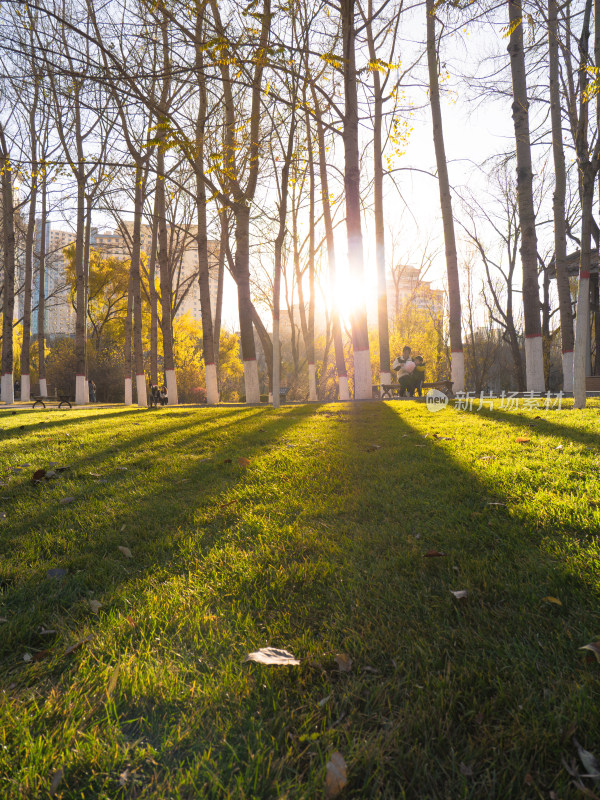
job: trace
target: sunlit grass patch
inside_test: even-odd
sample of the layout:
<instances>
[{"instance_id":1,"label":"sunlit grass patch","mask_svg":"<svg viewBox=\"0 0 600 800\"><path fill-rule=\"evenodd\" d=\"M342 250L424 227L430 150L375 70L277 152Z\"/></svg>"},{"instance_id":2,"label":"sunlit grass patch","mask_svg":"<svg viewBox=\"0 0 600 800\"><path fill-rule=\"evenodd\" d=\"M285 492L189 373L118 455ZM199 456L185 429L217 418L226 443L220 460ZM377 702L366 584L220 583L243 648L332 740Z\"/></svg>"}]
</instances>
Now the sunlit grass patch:
<instances>
[{"instance_id":1,"label":"sunlit grass patch","mask_svg":"<svg viewBox=\"0 0 600 800\"><path fill-rule=\"evenodd\" d=\"M117 410L0 414L0 577L0 797L45 797L60 769L55 797L213 797L218 798L323 797L326 762L335 750L343 755L349 772L345 796L401 798L577 797L564 763L577 757L571 736L600 757L600 727L597 716L599 663L579 647L600 638L598 526L600 522L600 418L594 405L585 411L429 412L424 404L394 402L328 406L288 406L281 409ZM290 650L301 662L299 667L267 667L242 662L248 652L269 646ZM37 484L30 480L35 469L69 468ZM337 654L351 658L351 670L339 671Z\"/></svg>"}]
</instances>

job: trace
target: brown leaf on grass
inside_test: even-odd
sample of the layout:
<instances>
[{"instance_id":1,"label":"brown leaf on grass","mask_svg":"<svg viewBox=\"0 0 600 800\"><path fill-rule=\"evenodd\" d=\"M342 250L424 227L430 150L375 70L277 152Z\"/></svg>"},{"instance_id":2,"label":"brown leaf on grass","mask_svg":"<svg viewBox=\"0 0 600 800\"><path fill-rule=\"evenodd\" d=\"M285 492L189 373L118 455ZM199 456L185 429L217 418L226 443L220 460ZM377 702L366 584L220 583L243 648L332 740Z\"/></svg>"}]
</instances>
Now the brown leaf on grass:
<instances>
[{"instance_id":1,"label":"brown leaf on grass","mask_svg":"<svg viewBox=\"0 0 600 800\"><path fill-rule=\"evenodd\" d=\"M248 467L249 466L251 462L249 458L243 457L239 457L237 460L239 465L244 467Z\"/></svg>"},{"instance_id":2,"label":"brown leaf on grass","mask_svg":"<svg viewBox=\"0 0 600 800\"><path fill-rule=\"evenodd\" d=\"M331 756L326 766L326 774L325 793L327 798L334 798L343 790L347 783L347 772L345 760L341 754L336 751Z\"/></svg>"},{"instance_id":3,"label":"brown leaf on grass","mask_svg":"<svg viewBox=\"0 0 600 800\"><path fill-rule=\"evenodd\" d=\"M131 550L125 546L118 546L118 550L127 558L133 558L133 556Z\"/></svg>"},{"instance_id":4,"label":"brown leaf on grass","mask_svg":"<svg viewBox=\"0 0 600 800\"><path fill-rule=\"evenodd\" d=\"M58 788L63 779L64 775L64 771L61 767L53 774L49 790L50 797L53 797L55 795Z\"/></svg>"},{"instance_id":5,"label":"brown leaf on grass","mask_svg":"<svg viewBox=\"0 0 600 800\"><path fill-rule=\"evenodd\" d=\"M0 617L0 624L9 622L8 621L8 619L4 617Z\"/></svg>"},{"instance_id":6,"label":"brown leaf on grass","mask_svg":"<svg viewBox=\"0 0 600 800\"><path fill-rule=\"evenodd\" d=\"M425 558L445 557L446 553L435 550L430 550L423 554L424 559Z\"/></svg>"},{"instance_id":7,"label":"brown leaf on grass","mask_svg":"<svg viewBox=\"0 0 600 800\"><path fill-rule=\"evenodd\" d=\"M39 651L33 655L33 661L38 662L43 660L49 657L52 653L52 649L45 649L40 651Z\"/></svg>"},{"instance_id":8,"label":"brown leaf on grass","mask_svg":"<svg viewBox=\"0 0 600 800\"><path fill-rule=\"evenodd\" d=\"M66 505L72 503L75 499L75 498L71 496L67 496L62 498L59 501L61 505Z\"/></svg>"},{"instance_id":9,"label":"brown leaf on grass","mask_svg":"<svg viewBox=\"0 0 600 800\"><path fill-rule=\"evenodd\" d=\"M366 449L371 452L379 450L382 446L381 445L373 444L368 444Z\"/></svg>"},{"instance_id":10,"label":"brown leaf on grass","mask_svg":"<svg viewBox=\"0 0 600 800\"><path fill-rule=\"evenodd\" d=\"M527 443L531 441L530 438L526 437L518 437L514 440L518 443L522 443L521 444Z\"/></svg>"},{"instance_id":11,"label":"brown leaf on grass","mask_svg":"<svg viewBox=\"0 0 600 800\"><path fill-rule=\"evenodd\" d=\"M224 459L223 464L228 464L232 463L232 459L230 458L226 458L228 459Z\"/></svg>"},{"instance_id":12,"label":"brown leaf on grass","mask_svg":"<svg viewBox=\"0 0 600 800\"><path fill-rule=\"evenodd\" d=\"M562 606L562 602L557 598L552 596L546 596L542 598L542 602L545 602L559 606Z\"/></svg>"},{"instance_id":13,"label":"brown leaf on grass","mask_svg":"<svg viewBox=\"0 0 600 800\"><path fill-rule=\"evenodd\" d=\"M102 604L100 601L92 599L92 600L87 601L91 611L96 615L102 606Z\"/></svg>"},{"instance_id":14,"label":"brown leaf on grass","mask_svg":"<svg viewBox=\"0 0 600 800\"><path fill-rule=\"evenodd\" d=\"M130 615L126 615L125 619L128 621L131 626L131 627L135 628L136 627L136 623L133 620Z\"/></svg>"},{"instance_id":15,"label":"brown leaf on grass","mask_svg":"<svg viewBox=\"0 0 600 800\"><path fill-rule=\"evenodd\" d=\"M340 672L351 672L353 662L351 657L346 654L336 654L334 659Z\"/></svg>"},{"instance_id":16,"label":"brown leaf on grass","mask_svg":"<svg viewBox=\"0 0 600 800\"><path fill-rule=\"evenodd\" d=\"M66 648L65 655L70 655L74 653L80 649L84 645L88 643L92 640L92 636L90 635L84 639L79 641L72 645Z\"/></svg>"},{"instance_id":17,"label":"brown leaf on grass","mask_svg":"<svg viewBox=\"0 0 600 800\"><path fill-rule=\"evenodd\" d=\"M130 777L130 771L127 767L119 776L119 782L122 787L125 787Z\"/></svg>"},{"instance_id":18,"label":"brown leaf on grass","mask_svg":"<svg viewBox=\"0 0 600 800\"><path fill-rule=\"evenodd\" d=\"M600 661L600 641L595 641L597 642L592 642L585 645L578 649L591 651L595 656L599 663Z\"/></svg>"},{"instance_id":19,"label":"brown leaf on grass","mask_svg":"<svg viewBox=\"0 0 600 800\"><path fill-rule=\"evenodd\" d=\"M42 468L37 470L33 473L31 481L35 482L41 482L44 478L46 475L46 470Z\"/></svg>"},{"instance_id":20,"label":"brown leaf on grass","mask_svg":"<svg viewBox=\"0 0 600 800\"><path fill-rule=\"evenodd\" d=\"M471 764L468 765L460 761L459 768L459 772L466 777L472 777L474 773L473 768Z\"/></svg>"},{"instance_id":21,"label":"brown leaf on grass","mask_svg":"<svg viewBox=\"0 0 600 800\"><path fill-rule=\"evenodd\" d=\"M232 505L238 502L238 499L233 499L235 500L232 500L219 506L220 509L222 509Z\"/></svg>"},{"instance_id":22,"label":"brown leaf on grass","mask_svg":"<svg viewBox=\"0 0 600 800\"><path fill-rule=\"evenodd\" d=\"M452 595L458 600L467 598L468 594L468 590L460 590L456 591L450 590Z\"/></svg>"},{"instance_id":23,"label":"brown leaf on grass","mask_svg":"<svg viewBox=\"0 0 600 800\"><path fill-rule=\"evenodd\" d=\"M31 661L32 661L32 657L31 653L27 652L23 654L23 661L25 661L27 663Z\"/></svg>"},{"instance_id":24,"label":"brown leaf on grass","mask_svg":"<svg viewBox=\"0 0 600 800\"><path fill-rule=\"evenodd\" d=\"M442 436L434 432L433 437L434 438L438 440L453 440L454 437L446 436Z\"/></svg>"},{"instance_id":25,"label":"brown leaf on grass","mask_svg":"<svg viewBox=\"0 0 600 800\"><path fill-rule=\"evenodd\" d=\"M253 652L249 653L244 660L246 662L251 661L267 665L299 665L300 661L295 658L293 654L285 650L269 647Z\"/></svg>"},{"instance_id":26,"label":"brown leaf on grass","mask_svg":"<svg viewBox=\"0 0 600 800\"><path fill-rule=\"evenodd\" d=\"M116 687L118 681L120 670L120 666L118 663L114 668L109 679L106 692L108 697L110 697Z\"/></svg>"}]
</instances>

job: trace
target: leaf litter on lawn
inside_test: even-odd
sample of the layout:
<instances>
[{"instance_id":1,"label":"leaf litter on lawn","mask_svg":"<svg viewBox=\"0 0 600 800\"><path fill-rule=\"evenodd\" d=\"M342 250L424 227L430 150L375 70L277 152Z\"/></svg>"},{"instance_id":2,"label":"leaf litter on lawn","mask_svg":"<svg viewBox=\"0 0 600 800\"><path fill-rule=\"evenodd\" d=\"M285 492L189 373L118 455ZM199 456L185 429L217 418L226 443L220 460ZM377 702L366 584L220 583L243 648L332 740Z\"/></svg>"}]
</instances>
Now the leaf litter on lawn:
<instances>
[{"instance_id":1,"label":"leaf litter on lawn","mask_svg":"<svg viewBox=\"0 0 600 800\"><path fill-rule=\"evenodd\" d=\"M244 659L244 662L254 662L266 665L299 665L300 661L291 653L285 650L271 647L262 648L257 651L249 653Z\"/></svg>"},{"instance_id":2,"label":"leaf litter on lawn","mask_svg":"<svg viewBox=\"0 0 600 800\"><path fill-rule=\"evenodd\" d=\"M347 783L347 770L346 763L341 753L337 751L331 754L330 760L327 762L326 769L325 792L327 798L333 798L340 794Z\"/></svg>"}]
</instances>

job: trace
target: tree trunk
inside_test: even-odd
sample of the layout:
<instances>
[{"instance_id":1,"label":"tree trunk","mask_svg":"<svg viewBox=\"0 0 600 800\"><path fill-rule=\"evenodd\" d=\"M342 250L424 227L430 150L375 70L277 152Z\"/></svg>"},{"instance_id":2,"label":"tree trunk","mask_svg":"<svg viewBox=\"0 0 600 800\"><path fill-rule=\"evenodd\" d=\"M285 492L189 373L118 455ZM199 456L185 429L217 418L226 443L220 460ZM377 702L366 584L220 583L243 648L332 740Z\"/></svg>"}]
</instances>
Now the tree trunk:
<instances>
[{"instance_id":1,"label":"tree trunk","mask_svg":"<svg viewBox=\"0 0 600 800\"><path fill-rule=\"evenodd\" d=\"M274 245L273 315L273 324L272 347L273 351L272 386L272 402L273 408L279 408L280 404L281 374L280 327L280 296L282 265L282 253L286 230L288 190L289 186L289 173L292 157L295 132L295 116L292 110L288 140L281 177L279 212L279 228Z\"/></svg>"},{"instance_id":2,"label":"tree trunk","mask_svg":"<svg viewBox=\"0 0 600 800\"><path fill-rule=\"evenodd\" d=\"M152 385L158 385L158 312L157 308L158 302L156 287L156 269L158 234L158 225L156 209L156 194L155 192L154 206L152 220L151 243L151 248L148 271L150 311L150 379Z\"/></svg>"},{"instance_id":3,"label":"tree trunk","mask_svg":"<svg viewBox=\"0 0 600 800\"><path fill-rule=\"evenodd\" d=\"M589 347L590 323L590 290L591 238L591 221L592 217L595 176L591 166L587 165L583 172L581 183L582 187L581 203L582 209L582 217L580 263L578 294L576 312L576 324L574 353L573 384L574 408L584 408L586 403L586 364Z\"/></svg>"},{"instance_id":4,"label":"tree trunk","mask_svg":"<svg viewBox=\"0 0 600 800\"><path fill-rule=\"evenodd\" d=\"M198 274L201 309L207 403L212 405L219 403L219 398L216 357L210 291L206 204L206 187L204 181L204 146L207 105L203 58L203 24L204 6L200 4L196 19L196 67L199 95L199 103L196 124L196 136L197 156L195 160L197 218Z\"/></svg>"},{"instance_id":5,"label":"tree trunk","mask_svg":"<svg viewBox=\"0 0 600 800\"><path fill-rule=\"evenodd\" d=\"M169 405L176 405L178 401L173 349L172 298L172 277L169 270L168 235L166 216L165 193L165 175L164 150L160 144L157 149L156 209L158 224L158 257L160 277L161 301L161 322L163 346L164 369Z\"/></svg>"},{"instance_id":6,"label":"tree trunk","mask_svg":"<svg viewBox=\"0 0 600 800\"><path fill-rule=\"evenodd\" d=\"M464 391L464 358L461 327L462 321L460 286L451 196L443 132L439 87L435 29L435 5L433 0L426 1L427 26L427 52L429 79L430 100L433 128L433 136L438 176L440 199L444 233L449 302L449 324L453 391Z\"/></svg>"},{"instance_id":7,"label":"tree trunk","mask_svg":"<svg viewBox=\"0 0 600 800\"><path fill-rule=\"evenodd\" d=\"M142 315L140 265L141 243L141 233L144 198L145 194L146 178L142 166L137 164L135 174L134 209L134 216L132 236L132 247L130 263L130 287L132 296L133 324L133 347L135 367L137 403L139 407L147 407L147 391L143 357Z\"/></svg>"},{"instance_id":8,"label":"tree trunk","mask_svg":"<svg viewBox=\"0 0 600 800\"><path fill-rule=\"evenodd\" d=\"M227 210L222 206L220 217L220 242L218 258L218 270L217 283L216 304L213 325L213 339L215 351L215 359L217 370L217 379L219 376L220 352L220 340L222 312L224 281L225 252L228 245L228 239L229 235Z\"/></svg>"},{"instance_id":9,"label":"tree trunk","mask_svg":"<svg viewBox=\"0 0 600 800\"><path fill-rule=\"evenodd\" d=\"M28 223L25 242L25 276L23 318L23 330L21 356L21 390L20 399L24 402L30 402L30 361L31 327L32 287L33 265L33 256L35 237L37 203L38 181L37 147L36 143L37 139L35 133L35 121L32 117L31 129L32 151L32 183L29 207Z\"/></svg>"},{"instance_id":10,"label":"tree trunk","mask_svg":"<svg viewBox=\"0 0 600 800\"><path fill-rule=\"evenodd\" d=\"M521 255L523 279L522 288L524 317L526 378L528 391L541 392L545 390L542 340L540 320L540 305L537 266L537 241L532 187L533 181L530 140L527 90L523 38L522 11L521 0L508 0L510 34L509 51L513 92L512 113L515 133L517 168L517 195L521 235Z\"/></svg>"},{"instance_id":11,"label":"tree trunk","mask_svg":"<svg viewBox=\"0 0 600 800\"><path fill-rule=\"evenodd\" d=\"M338 305L336 294L336 256L329 193L325 141L322 120L314 86L311 82L312 95L317 133L317 143L322 202L327 249L329 280L330 294L332 302L332 327L338 384L339 400L344 401L350 400Z\"/></svg>"},{"instance_id":12,"label":"tree trunk","mask_svg":"<svg viewBox=\"0 0 600 800\"><path fill-rule=\"evenodd\" d=\"M562 348L563 392L573 392L573 357L574 343L573 320L569 282L566 263L566 230L565 217L566 173L562 131L562 120L560 98L558 37L557 0L548 0L549 73L551 122L552 128L552 143L555 177L555 184L553 198L555 261L555 267L559 306Z\"/></svg>"},{"instance_id":13,"label":"tree trunk","mask_svg":"<svg viewBox=\"0 0 600 800\"><path fill-rule=\"evenodd\" d=\"M124 402L127 407L133 405L132 380L132 339L133 317L133 294L131 273L130 271L128 287L127 304L124 344Z\"/></svg>"},{"instance_id":14,"label":"tree trunk","mask_svg":"<svg viewBox=\"0 0 600 800\"><path fill-rule=\"evenodd\" d=\"M357 82L355 56L355 39L354 18L355 0L340 0L343 43L345 109L343 132L345 163L344 181L346 201L346 222L350 279L355 295L355 304L351 314L352 340L354 363L354 399L371 399L372 395L371 369L366 310L364 299L364 284L363 245L361 219L358 123Z\"/></svg>"},{"instance_id":15,"label":"tree trunk","mask_svg":"<svg viewBox=\"0 0 600 800\"><path fill-rule=\"evenodd\" d=\"M15 240L13 190L13 173L3 127L0 127L0 170L2 190L2 224L4 259L3 325L2 352L2 371L0 391L2 401L7 404L12 404L14 400L13 361L13 328L14 306L15 252Z\"/></svg>"},{"instance_id":16,"label":"tree trunk","mask_svg":"<svg viewBox=\"0 0 600 800\"><path fill-rule=\"evenodd\" d=\"M306 131L308 154L309 188L309 213L308 220L309 232L308 257L309 291L308 321L307 330L308 337L306 342L307 348L308 373L309 381L309 401L317 402L317 392L315 368L315 178L313 145L308 104L305 96L304 100L306 107Z\"/></svg>"},{"instance_id":17,"label":"tree trunk","mask_svg":"<svg viewBox=\"0 0 600 800\"><path fill-rule=\"evenodd\" d=\"M37 321L38 363L39 393L43 396L48 396L45 365L45 278L46 256L47 245L46 238L47 216L47 184L45 180L42 186L41 203L41 220L40 243L38 273L38 298Z\"/></svg>"},{"instance_id":18,"label":"tree trunk","mask_svg":"<svg viewBox=\"0 0 600 800\"><path fill-rule=\"evenodd\" d=\"M252 306L250 292L249 259L249 226L250 212L247 206L236 206L235 212L236 222L235 238L236 242L235 265L236 279L238 290L238 305L240 325L240 336L245 377L246 403L260 403L260 393L256 355L252 321Z\"/></svg>"}]
</instances>

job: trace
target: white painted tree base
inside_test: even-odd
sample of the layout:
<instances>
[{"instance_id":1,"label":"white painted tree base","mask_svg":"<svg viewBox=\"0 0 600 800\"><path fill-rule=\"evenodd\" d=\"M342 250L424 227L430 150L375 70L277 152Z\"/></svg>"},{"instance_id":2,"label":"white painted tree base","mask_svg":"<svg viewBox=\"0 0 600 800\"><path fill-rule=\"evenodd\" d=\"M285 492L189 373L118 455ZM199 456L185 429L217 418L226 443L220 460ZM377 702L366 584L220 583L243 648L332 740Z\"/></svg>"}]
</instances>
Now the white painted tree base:
<instances>
[{"instance_id":1,"label":"white painted tree base","mask_svg":"<svg viewBox=\"0 0 600 800\"><path fill-rule=\"evenodd\" d=\"M309 402L317 402L317 397L316 380L315 365L313 364L308 364L309 382Z\"/></svg>"},{"instance_id":2,"label":"white painted tree base","mask_svg":"<svg viewBox=\"0 0 600 800\"><path fill-rule=\"evenodd\" d=\"M342 376L338 378L339 392L339 401L349 401L350 399L349 387L348 380L347 376Z\"/></svg>"},{"instance_id":3,"label":"white painted tree base","mask_svg":"<svg viewBox=\"0 0 600 800\"><path fill-rule=\"evenodd\" d=\"M563 383L563 392L573 393L573 351L565 352L562 355Z\"/></svg>"},{"instance_id":4,"label":"white painted tree base","mask_svg":"<svg viewBox=\"0 0 600 800\"><path fill-rule=\"evenodd\" d=\"M380 382L381 386L386 385L390 385L391 383L391 373L387 372L381 372L380 375ZM384 391L381 387L380 392L380 393L382 397Z\"/></svg>"},{"instance_id":5,"label":"white painted tree base","mask_svg":"<svg viewBox=\"0 0 600 800\"><path fill-rule=\"evenodd\" d=\"M124 391L125 389L124 399L124 403L127 407L133 404L132 393L132 382L131 378L125 378L125 384Z\"/></svg>"},{"instance_id":6,"label":"white painted tree base","mask_svg":"<svg viewBox=\"0 0 600 800\"><path fill-rule=\"evenodd\" d=\"M82 375L76 375L75 403L77 405L83 405L89 403L89 390L86 377Z\"/></svg>"},{"instance_id":7,"label":"white painted tree base","mask_svg":"<svg viewBox=\"0 0 600 800\"><path fill-rule=\"evenodd\" d=\"M364 350L354 351L354 400L363 400L372 399L372 389L371 372L370 351L368 349Z\"/></svg>"},{"instance_id":8,"label":"white painted tree base","mask_svg":"<svg viewBox=\"0 0 600 800\"><path fill-rule=\"evenodd\" d=\"M13 373L11 372L2 376L0 384L0 392L2 401L8 405L13 404L14 402L14 390Z\"/></svg>"},{"instance_id":9,"label":"white painted tree base","mask_svg":"<svg viewBox=\"0 0 600 800\"><path fill-rule=\"evenodd\" d=\"M21 376L21 387L20 398L22 402L30 402L30 375L28 374L22 375Z\"/></svg>"},{"instance_id":10,"label":"white painted tree base","mask_svg":"<svg viewBox=\"0 0 600 800\"><path fill-rule=\"evenodd\" d=\"M215 405L219 403L219 396L217 374L216 364L207 364L205 368L206 389L207 399L207 404L211 405Z\"/></svg>"},{"instance_id":11,"label":"white painted tree base","mask_svg":"<svg viewBox=\"0 0 600 800\"><path fill-rule=\"evenodd\" d=\"M544 364L543 357L543 343L541 335L525 339L526 377L527 392L544 393L545 389Z\"/></svg>"},{"instance_id":12,"label":"white painted tree base","mask_svg":"<svg viewBox=\"0 0 600 800\"><path fill-rule=\"evenodd\" d=\"M464 351L456 351L451 353L451 370L453 385L452 389L453 393L460 392L464 392L465 388Z\"/></svg>"},{"instance_id":13,"label":"white painted tree base","mask_svg":"<svg viewBox=\"0 0 600 800\"><path fill-rule=\"evenodd\" d=\"M145 374L136 374L136 385L137 403L138 407L147 408L147 391Z\"/></svg>"},{"instance_id":14,"label":"white painted tree base","mask_svg":"<svg viewBox=\"0 0 600 800\"><path fill-rule=\"evenodd\" d=\"M166 382L168 394L168 405L178 405L178 395L176 379L175 370L166 370L165 372Z\"/></svg>"},{"instance_id":15,"label":"white painted tree base","mask_svg":"<svg viewBox=\"0 0 600 800\"><path fill-rule=\"evenodd\" d=\"M40 386L40 395L44 397L48 396L47 381L45 378L41 378L39 382Z\"/></svg>"},{"instance_id":16,"label":"white painted tree base","mask_svg":"<svg viewBox=\"0 0 600 800\"><path fill-rule=\"evenodd\" d=\"M258 404L260 401L260 393L258 373L258 366L256 360L244 361L245 390L246 394L246 403L251 403Z\"/></svg>"}]
</instances>

